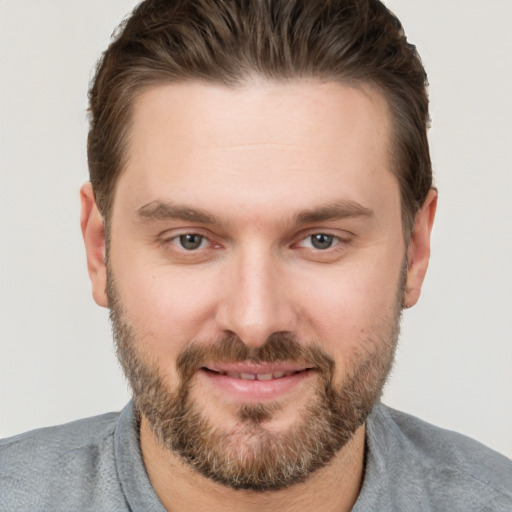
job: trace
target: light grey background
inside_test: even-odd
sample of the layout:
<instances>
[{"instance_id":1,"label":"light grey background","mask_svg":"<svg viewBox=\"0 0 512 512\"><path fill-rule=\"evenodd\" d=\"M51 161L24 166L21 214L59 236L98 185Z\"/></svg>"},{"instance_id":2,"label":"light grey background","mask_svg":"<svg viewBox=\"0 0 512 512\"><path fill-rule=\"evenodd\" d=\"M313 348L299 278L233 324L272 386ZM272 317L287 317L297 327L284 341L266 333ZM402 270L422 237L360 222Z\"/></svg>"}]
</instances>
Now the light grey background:
<instances>
[{"instance_id":1,"label":"light grey background","mask_svg":"<svg viewBox=\"0 0 512 512\"><path fill-rule=\"evenodd\" d=\"M79 226L78 188L87 178L85 143L87 130L86 93L93 66L118 21L137 3L133 0L0 0L0 180L0 436L122 408L129 395L113 353L107 313L92 302ZM512 140L510 127L512 116L512 0L447 0L389 0L388 5L401 17L410 40L417 45L429 73L433 123L431 143L440 201L434 235L431 265L420 304L406 312L397 363L385 394L385 402L447 428L461 431L512 457Z\"/></svg>"}]
</instances>

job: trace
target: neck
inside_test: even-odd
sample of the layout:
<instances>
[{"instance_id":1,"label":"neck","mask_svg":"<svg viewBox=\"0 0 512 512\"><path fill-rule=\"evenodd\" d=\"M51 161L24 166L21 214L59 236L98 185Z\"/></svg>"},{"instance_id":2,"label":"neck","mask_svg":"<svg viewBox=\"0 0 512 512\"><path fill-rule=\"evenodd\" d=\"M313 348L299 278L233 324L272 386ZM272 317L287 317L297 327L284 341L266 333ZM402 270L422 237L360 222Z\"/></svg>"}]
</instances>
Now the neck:
<instances>
[{"instance_id":1,"label":"neck","mask_svg":"<svg viewBox=\"0 0 512 512\"><path fill-rule=\"evenodd\" d=\"M186 464L181 458L158 443L144 416L142 416L140 430L141 451L149 478L158 497L168 512L188 510L215 512L232 511L234 502L239 512L259 512L263 509L278 510L284 512L301 510L303 512L313 511L332 512L350 511L358 496L363 478L363 466L365 442L365 426L359 428L352 438L327 466L316 471L307 481L279 491L260 492L231 489L202 476Z\"/></svg>"}]
</instances>

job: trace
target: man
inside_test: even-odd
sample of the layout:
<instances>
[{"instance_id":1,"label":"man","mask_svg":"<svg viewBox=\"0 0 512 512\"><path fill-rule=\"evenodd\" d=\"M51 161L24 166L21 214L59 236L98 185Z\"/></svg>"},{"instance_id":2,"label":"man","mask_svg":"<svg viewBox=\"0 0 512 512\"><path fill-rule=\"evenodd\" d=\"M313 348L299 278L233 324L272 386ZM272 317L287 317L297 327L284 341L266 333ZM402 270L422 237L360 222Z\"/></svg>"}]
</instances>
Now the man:
<instances>
[{"instance_id":1,"label":"man","mask_svg":"<svg viewBox=\"0 0 512 512\"><path fill-rule=\"evenodd\" d=\"M90 93L89 161L91 181L82 188L82 226L94 299L110 309L119 358L133 391L133 400L120 415L111 414L3 441L0 510L359 510L510 510L512 506L512 464L507 459L463 437L440 430L378 403L393 360L402 309L416 304L428 263L431 231L436 205L426 133L428 114L425 72L413 47L407 43L398 20L377 1L311 1L146 0L132 13L101 60Z\"/></svg>"}]
</instances>

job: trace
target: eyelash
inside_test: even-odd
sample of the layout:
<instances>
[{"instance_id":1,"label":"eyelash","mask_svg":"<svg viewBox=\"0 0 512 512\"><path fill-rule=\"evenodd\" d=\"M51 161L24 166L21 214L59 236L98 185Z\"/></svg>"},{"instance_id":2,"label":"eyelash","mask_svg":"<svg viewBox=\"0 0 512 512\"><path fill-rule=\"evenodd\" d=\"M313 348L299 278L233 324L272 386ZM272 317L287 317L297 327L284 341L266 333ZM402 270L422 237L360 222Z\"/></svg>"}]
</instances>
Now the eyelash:
<instances>
[{"instance_id":1,"label":"eyelash","mask_svg":"<svg viewBox=\"0 0 512 512\"><path fill-rule=\"evenodd\" d=\"M323 232L314 232L316 233L309 234L305 237L301 239L297 245L299 246L308 240L312 241L311 242L312 248L318 251L322 252L327 251L334 248L344 241L341 238L335 235L329 233ZM320 237L329 239L327 240L328 246L320 248L315 246L315 236L316 238L316 242L321 245L323 243Z\"/></svg>"},{"instance_id":2,"label":"eyelash","mask_svg":"<svg viewBox=\"0 0 512 512\"><path fill-rule=\"evenodd\" d=\"M292 246L308 249L309 248L319 252L327 252L330 250L335 250L339 245L348 243L348 240L342 238L327 232L319 231L321 232L313 232L302 238ZM200 233L192 232L187 232L175 236L164 241L164 243L169 243L178 246L179 250L192 254L204 248L203 245L206 242L212 244L212 241L207 236ZM200 241L198 246L193 248L186 248L184 245L186 237L199 237ZM315 247L315 243L313 237L324 237L328 239L328 246L323 248ZM312 247L304 247L304 243L310 239ZM213 244L213 248L220 248L221 244ZM321 239L316 241L321 243L322 243Z\"/></svg>"},{"instance_id":3,"label":"eyelash","mask_svg":"<svg viewBox=\"0 0 512 512\"><path fill-rule=\"evenodd\" d=\"M205 249L204 244L207 243L216 248L220 248L222 245L213 243L211 239L207 236L203 234L191 231L179 234L170 238L163 240L164 245L170 244L171 245L176 246L177 250L189 254L198 253L201 249ZM199 247L187 249L183 244L186 237L196 237L200 238Z\"/></svg>"},{"instance_id":4,"label":"eyelash","mask_svg":"<svg viewBox=\"0 0 512 512\"><path fill-rule=\"evenodd\" d=\"M204 242L209 240L206 237L200 234L194 233L186 233L188 234L183 234L178 236L173 239L173 241L179 241L179 242L184 250L185 249L188 253L188 251L193 251L197 249L200 249ZM194 245L194 241L186 241L187 237L191 238L194 237L200 238L200 239L198 247L190 248L185 247L185 243L189 242L192 245Z\"/></svg>"}]
</instances>

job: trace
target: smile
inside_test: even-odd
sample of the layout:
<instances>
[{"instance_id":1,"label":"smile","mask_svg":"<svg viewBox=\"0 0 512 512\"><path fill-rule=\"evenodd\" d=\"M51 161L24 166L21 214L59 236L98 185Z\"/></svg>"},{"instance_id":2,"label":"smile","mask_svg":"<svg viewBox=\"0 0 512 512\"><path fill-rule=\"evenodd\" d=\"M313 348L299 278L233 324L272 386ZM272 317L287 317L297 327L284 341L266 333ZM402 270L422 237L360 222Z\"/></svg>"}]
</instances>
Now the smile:
<instances>
[{"instance_id":1,"label":"smile","mask_svg":"<svg viewBox=\"0 0 512 512\"><path fill-rule=\"evenodd\" d=\"M283 371L279 371L264 373L241 372L225 371L226 372L220 371L211 370L207 368L202 368L208 371L212 371L220 375L224 375L231 378L245 380L251 380L266 381L283 378L306 370Z\"/></svg>"},{"instance_id":2,"label":"smile","mask_svg":"<svg viewBox=\"0 0 512 512\"><path fill-rule=\"evenodd\" d=\"M314 368L304 367L289 363L265 364L234 363L230 364L208 365L200 368L200 374L209 387L219 390L225 398L230 397L233 401L246 403L275 400L301 388L304 382L316 373Z\"/></svg>"}]
</instances>

